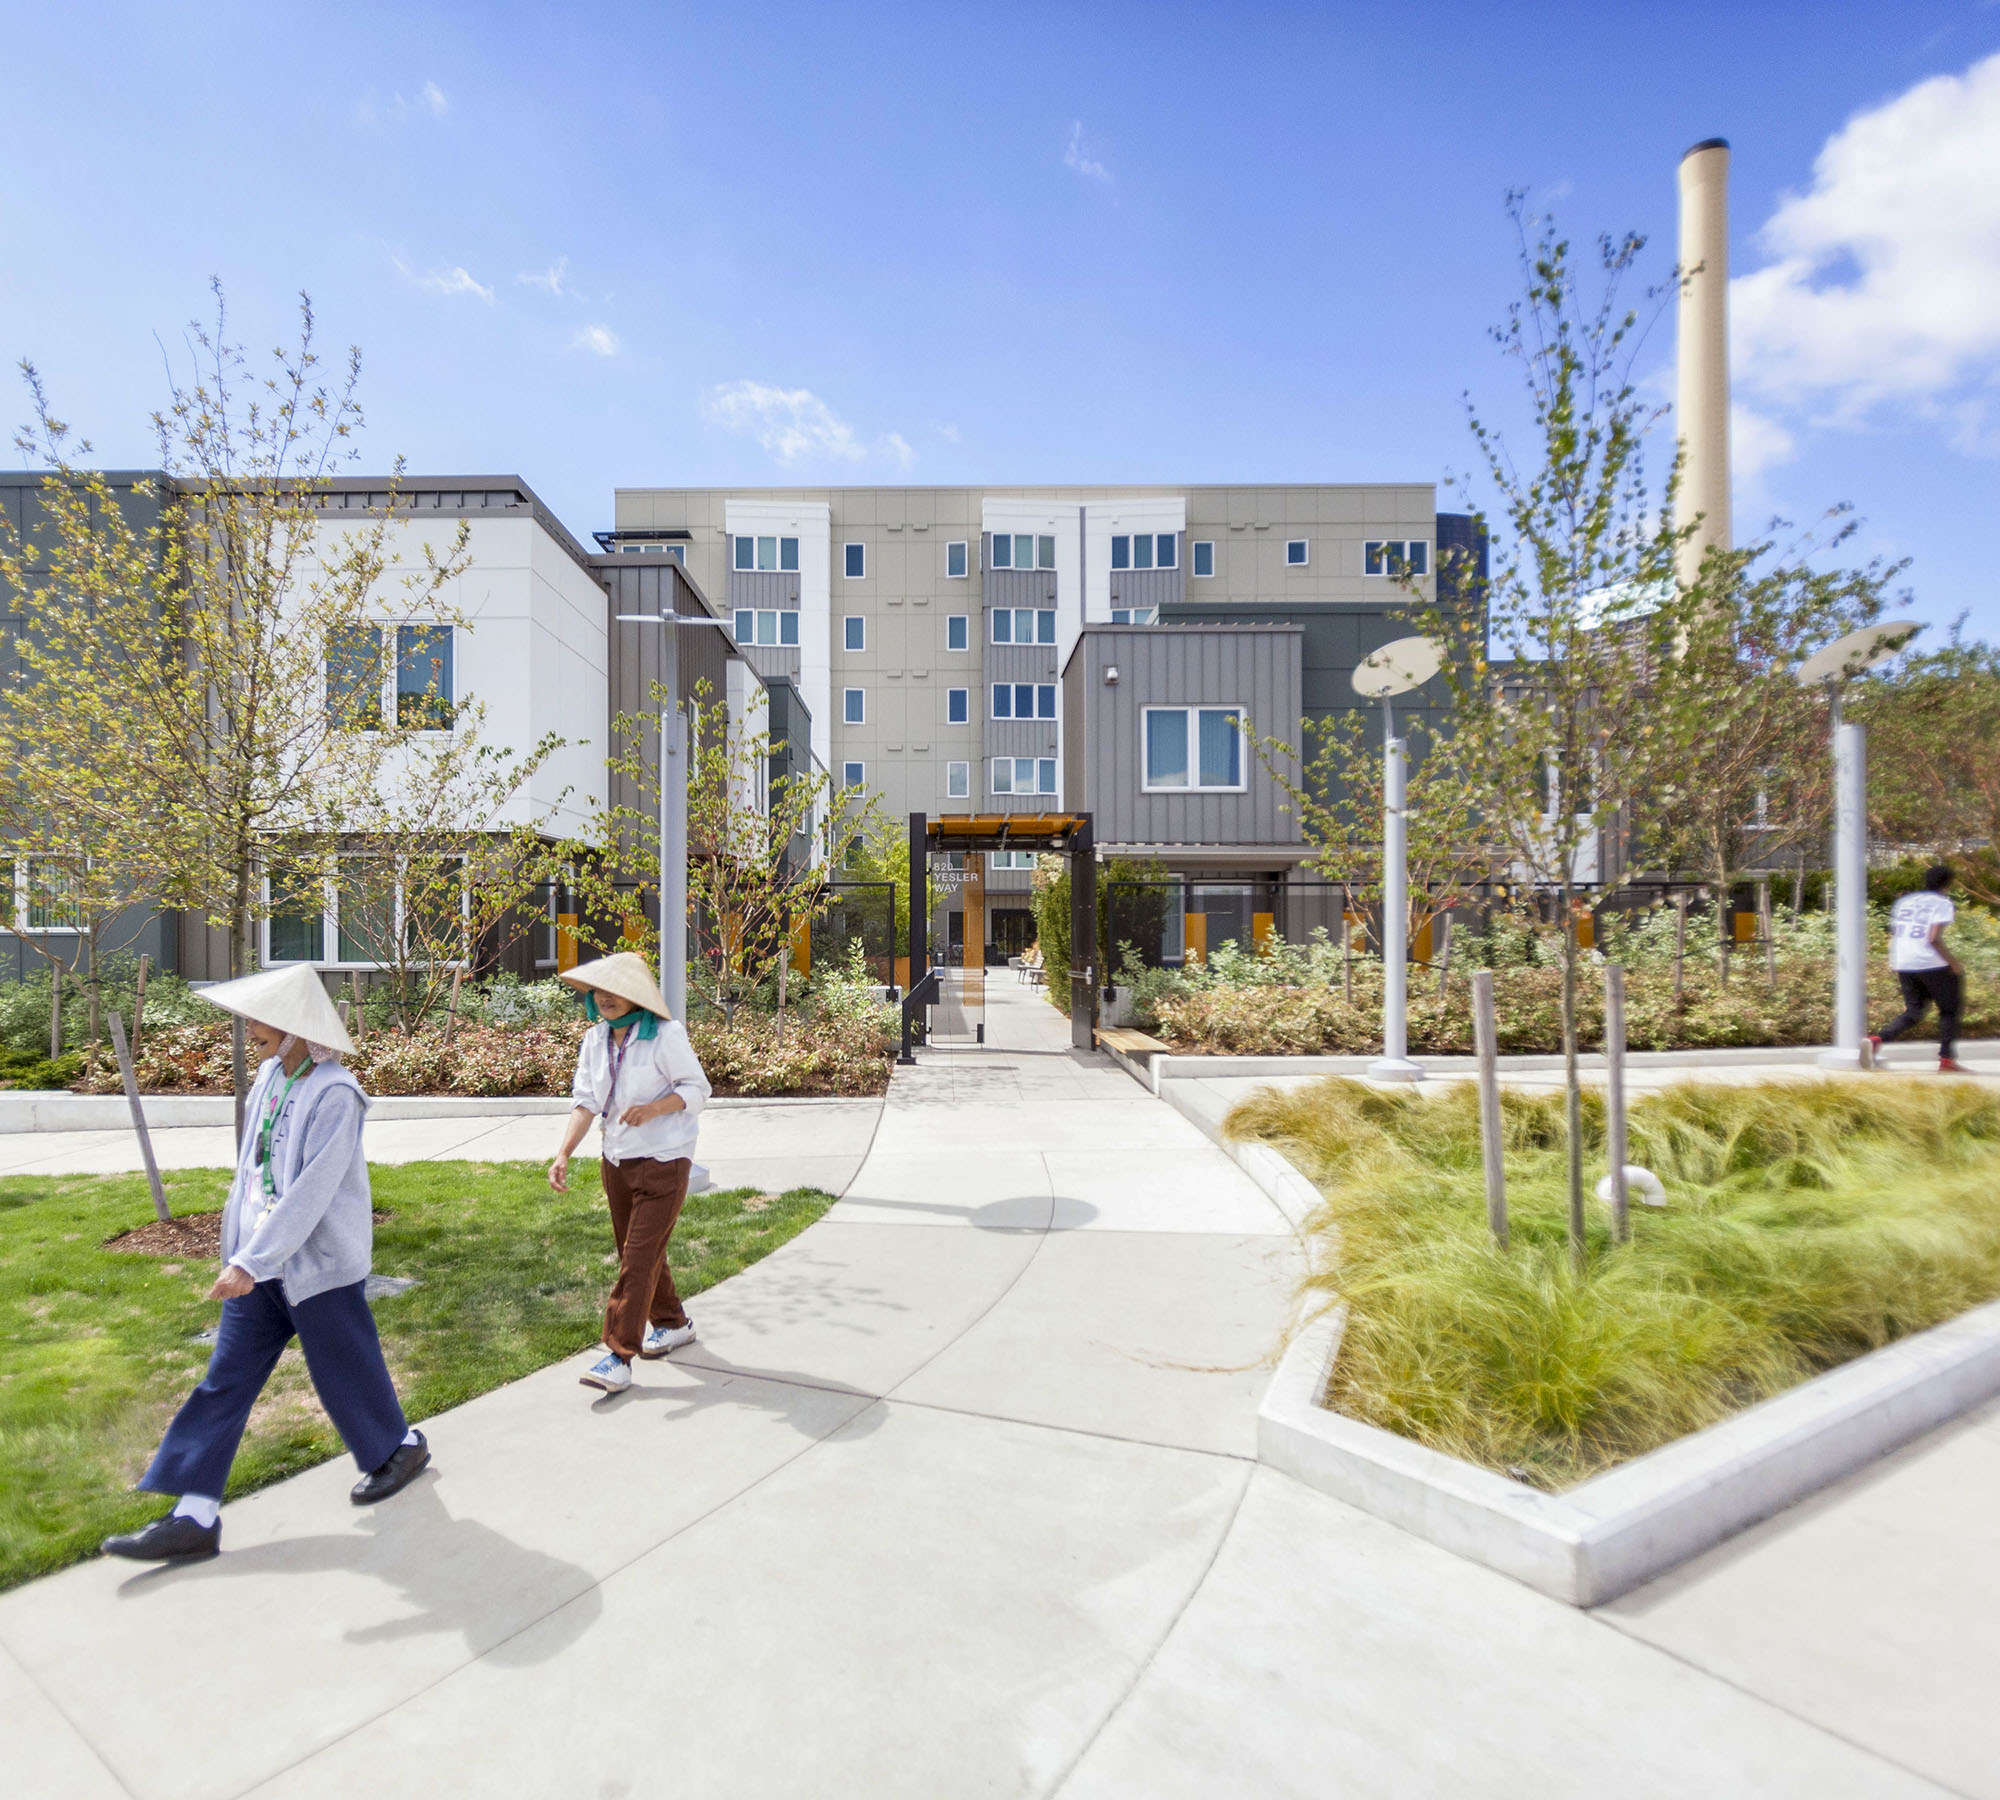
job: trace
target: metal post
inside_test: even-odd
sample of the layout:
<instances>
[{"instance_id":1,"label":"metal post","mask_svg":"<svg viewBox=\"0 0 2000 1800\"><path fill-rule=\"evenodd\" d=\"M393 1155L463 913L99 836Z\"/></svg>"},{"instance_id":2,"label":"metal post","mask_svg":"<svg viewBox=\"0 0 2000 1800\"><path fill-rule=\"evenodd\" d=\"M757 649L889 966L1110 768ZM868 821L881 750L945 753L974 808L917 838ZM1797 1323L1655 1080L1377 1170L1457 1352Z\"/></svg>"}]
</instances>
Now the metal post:
<instances>
[{"instance_id":1,"label":"metal post","mask_svg":"<svg viewBox=\"0 0 2000 1800\"><path fill-rule=\"evenodd\" d=\"M1506 1248L1509 1234L1505 1192L1503 1129L1497 1072L1497 1031L1494 994L1494 975L1490 969L1480 969L1472 977L1473 1018L1478 1070L1481 1145L1489 1225L1498 1248Z\"/></svg>"},{"instance_id":2,"label":"metal post","mask_svg":"<svg viewBox=\"0 0 2000 1800\"><path fill-rule=\"evenodd\" d=\"M1423 1071L1407 1057L1407 937L1406 742L1395 734L1392 706L1386 697L1383 703L1385 726L1385 785L1382 955L1384 968L1383 1055L1368 1071L1371 1078L1380 1081L1421 1081Z\"/></svg>"},{"instance_id":3,"label":"metal post","mask_svg":"<svg viewBox=\"0 0 2000 1800\"><path fill-rule=\"evenodd\" d=\"M660 980L672 1017L685 1020L687 944L687 852L686 835L687 775L686 720L678 694L678 632L672 612L663 613L663 696L659 717L660 835L659 901L660 905Z\"/></svg>"},{"instance_id":4,"label":"metal post","mask_svg":"<svg viewBox=\"0 0 2000 1800\"><path fill-rule=\"evenodd\" d=\"M1097 989L1095 959L1097 944L1096 861L1092 815L1083 813L1071 834L1068 856L1071 882L1070 1005L1069 1011L1073 1047L1087 1052L1096 1049Z\"/></svg>"},{"instance_id":5,"label":"metal post","mask_svg":"<svg viewBox=\"0 0 2000 1800\"><path fill-rule=\"evenodd\" d=\"M1605 966L1605 1029L1607 1137L1613 1234L1620 1243L1629 1238L1629 1196L1626 1177L1627 1151L1627 1113L1625 1083L1626 1030L1625 1009L1625 968L1620 964L1610 963Z\"/></svg>"},{"instance_id":6,"label":"metal post","mask_svg":"<svg viewBox=\"0 0 2000 1800\"><path fill-rule=\"evenodd\" d=\"M928 814L913 811L909 816L908 912L906 950L909 984L913 992L929 968L928 950Z\"/></svg>"},{"instance_id":7,"label":"metal post","mask_svg":"<svg viewBox=\"0 0 2000 1800\"><path fill-rule=\"evenodd\" d=\"M124 1034L120 1015L114 1010L109 1016L109 1030L123 1085L140 1147L157 1219L165 1223L171 1216L165 1196L139 1094L133 1062Z\"/></svg>"},{"instance_id":8,"label":"metal post","mask_svg":"<svg viewBox=\"0 0 2000 1800\"><path fill-rule=\"evenodd\" d=\"M1867 918L1866 901L1866 755L1864 726L1844 721L1837 691L1833 698L1833 738L1835 773L1834 843L1836 967L1834 1048L1817 1059L1822 1066L1854 1068L1863 1066L1863 1047L1867 1034L1866 993Z\"/></svg>"}]
</instances>

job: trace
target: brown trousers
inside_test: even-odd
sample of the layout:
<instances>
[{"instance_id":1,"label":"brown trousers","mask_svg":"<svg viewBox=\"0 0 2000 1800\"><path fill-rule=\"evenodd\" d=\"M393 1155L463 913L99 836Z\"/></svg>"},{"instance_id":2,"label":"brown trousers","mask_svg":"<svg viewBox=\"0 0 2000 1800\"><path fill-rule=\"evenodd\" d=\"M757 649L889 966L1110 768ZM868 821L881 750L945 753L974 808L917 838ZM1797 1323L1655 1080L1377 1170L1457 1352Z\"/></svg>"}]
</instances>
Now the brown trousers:
<instances>
[{"instance_id":1,"label":"brown trousers","mask_svg":"<svg viewBox=\"0 0 2000 1800\"><path fill-rule=\"evenodd\" d=\"M605 1311L604 1342L609 1351L629 1360L639 1353L646 1324L676 1328L688 1322L666 1259L667 1245L684 1204L691 1167L690 1159L631 1158L619 1164L601 1163L601 1172L621 1265Z\"/></svg>"}]
</instances>

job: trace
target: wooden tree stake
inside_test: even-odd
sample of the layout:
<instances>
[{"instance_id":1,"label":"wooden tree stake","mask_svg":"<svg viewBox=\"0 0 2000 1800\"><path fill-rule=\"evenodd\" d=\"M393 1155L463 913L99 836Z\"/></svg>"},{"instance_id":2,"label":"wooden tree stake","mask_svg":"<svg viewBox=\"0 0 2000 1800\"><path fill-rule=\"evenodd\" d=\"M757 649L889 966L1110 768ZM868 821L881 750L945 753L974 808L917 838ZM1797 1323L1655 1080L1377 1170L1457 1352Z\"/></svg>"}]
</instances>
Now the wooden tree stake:
<instances>
[{"instance_id":1,"label":"wooden tree stake","mask_svg":"<svg viewBox=\"0 0 2000 1800\"><path fill-rule=\"evenodd\" d=\"M132 1055L136 1061L141 1041L144 1005L150 960L150 953L142 953L138 963L131 1043Z\"/></svg>"},{"instance_id":2,"label":"wooden tree stake","mask_svg":"<svg viewBox=\"0 0 2000 1800\"><path fill-rule=\"evenodd\" d=\"M1775 951L1774 924L1770 882L1767 876L1758 881L1756 890L1760 932L1763 938L1768 986L1775 987L1777 982Z\"/></svg>"},{"instance_id":3,"label":"wooden tree stake","mask_svg":"<svg viewBox=\"0 0 2000 1800\"><path fill-rule=\"evenodd\" d=\"M1684 891L1675 893L1676 921L1674 963L1674 1003L1678 1013L1684 1005L1684 977L1685 955L1688 921L1688 897Z\"/></svg>"},{"instance_id":4,"label":"wooden tree stake","mask_svg":"<svg viewBox=\"0 0 2000 1800\"><path fill-rule=\"evenodd\" d=\"M1478 1067L1482 1155L1489 1225L1498 1248L1507 1248L1509 1234L1505 1192L1504 1149L1497 1066L1497 1037L1493 971L1481 968L1472 974L1473 1015Z\"/></svg>"},{"instance_id":5,"label":"wooden tree stake","mask_svg":"<svg viewBox=\"0 0 2000 1800\"><path fill-rule=\"evenodd\" d=\"M1608 963L1605 968L1605 1051L1607 1070L1607 1147L1612 1196L1611 1205L1614 1237L1621 1243L1629 1238L1629 1199L1626 1176L1627 1152L1627 1122L1625 1080L1626 1032L1625 1007L1625 970L1622 964Z\"/></svg>"},{"instance_id":6,"label":"wooden tree stake","mask_svg":"<svg viewBox=\"0 0 2000 1800\"><path fill-rule=\"evenodd\" d=\"M114 1010L109 1017L109 1029L132 1119L139 1143L157 1219L163 1222L171 1219L141 1102L132 1057L126 1041L120 1015Z\"/></svg>"},{"instance_id":7,"label":"wooden tree stake","mask_svg":"<svg viewBox=\"0 0 2000 1800\"><path fill-rule=\"evenodd\" d=\"M364 1015L361 979L358 971L350 971L351 995L354 1015L352 1033L358 1043L364 1033Z\"/></svg>"}]
</instances>

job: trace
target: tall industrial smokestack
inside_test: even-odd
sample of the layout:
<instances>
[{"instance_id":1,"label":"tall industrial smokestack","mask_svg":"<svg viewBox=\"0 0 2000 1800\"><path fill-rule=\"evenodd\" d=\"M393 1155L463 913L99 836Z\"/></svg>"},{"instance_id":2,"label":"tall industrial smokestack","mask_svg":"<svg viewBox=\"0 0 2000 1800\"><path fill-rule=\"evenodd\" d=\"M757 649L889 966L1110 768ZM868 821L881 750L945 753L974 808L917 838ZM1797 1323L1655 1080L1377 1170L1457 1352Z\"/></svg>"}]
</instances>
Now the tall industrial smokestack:
<instances>
[{"instance_id":1,"label":"tall industrial smokestack","mask_svg":"<svg viewBox=\"0 0 2000 1800\"><path fill-rule=\"evenodd\" d=\"M1685 458L1676 510L1678 523L1701 522L1679 551L1678 572L1683 586L1692 584L1708 547L1731 548L1730 388L1727 331L1729 144L1720 138L1700 142L1685 153L1679 167L1680 221L1679 260L1682 276L1678 315L1677 382L1678 432Z\"/></svg>"}]
</instances>

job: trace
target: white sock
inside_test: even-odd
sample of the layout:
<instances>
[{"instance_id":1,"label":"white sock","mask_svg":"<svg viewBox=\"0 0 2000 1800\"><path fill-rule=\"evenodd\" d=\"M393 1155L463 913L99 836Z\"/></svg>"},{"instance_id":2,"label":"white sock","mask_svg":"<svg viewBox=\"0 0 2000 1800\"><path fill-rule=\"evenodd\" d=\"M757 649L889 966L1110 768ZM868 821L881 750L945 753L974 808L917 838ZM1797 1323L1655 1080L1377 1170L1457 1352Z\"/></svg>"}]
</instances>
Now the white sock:
<instances>
[{"instance_id":1,"label":"white sock","mask_svg":"<svg viewBox=\"0 0 2000 1800\"><path fill-rule=\"evenodd\" d=\"M189 1494L181 1496L173 1510L173 1515L191 1518L204 1529L212 1528L218 1520L221 1501L207 1496Z\"/></svg>"},{"instance_id":2,"label":"white sock","mask_svg":"<svg viewBox=\"0 0 2000 1800\"><path fill-rule=\"evenodd\" d=\"M405 1446L415 1446L419 1441L419 1433L412 1427L407 1430L404 1438L401 1442Z\"/></svg>"}]
</instances>

